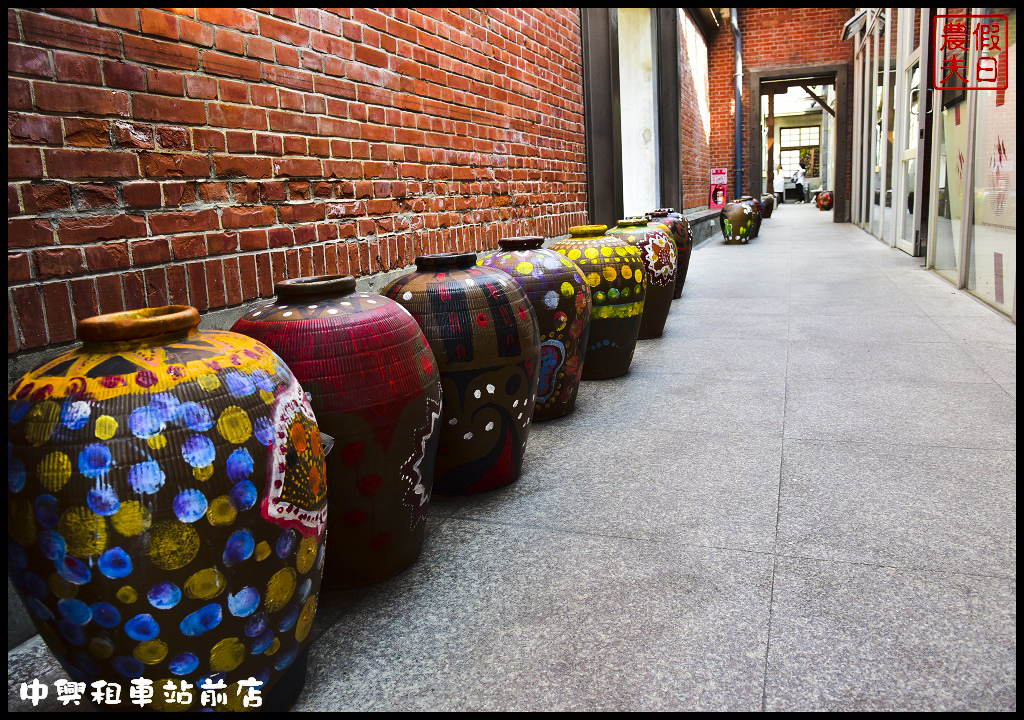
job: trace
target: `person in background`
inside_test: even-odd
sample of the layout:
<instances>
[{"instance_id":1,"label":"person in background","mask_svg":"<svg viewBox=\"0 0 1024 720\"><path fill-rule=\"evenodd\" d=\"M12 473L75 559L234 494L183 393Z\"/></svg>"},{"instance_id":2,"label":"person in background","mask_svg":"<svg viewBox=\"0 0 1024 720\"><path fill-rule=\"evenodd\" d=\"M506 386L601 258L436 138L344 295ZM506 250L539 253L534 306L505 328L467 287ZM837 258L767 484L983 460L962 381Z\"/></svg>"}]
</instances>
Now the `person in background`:
<instances>
[{"instance_id":1,"label":"person in background","mask_svg":"<svg viewBox=\"0 0 1024 720\"><path fill-rule=\"evenodd\" d=\"M784 188L785 180L781 163L776 169L773 181L773 191L776 196L778 205L784 203L785 187Z\"/></svg>"},{"instance_id":2,"label":"person in background","mask_svg":"<svg viewBox=\"0 0 1024 720\"><path fill-rule=\"evenodd\" d=\"M794 172L793 181L796 185L798 196L798 204L806 203L805 194L805 189L806 167L805 163L801 161L799 164L799 168Z\"/></svg>"}]
</instances>

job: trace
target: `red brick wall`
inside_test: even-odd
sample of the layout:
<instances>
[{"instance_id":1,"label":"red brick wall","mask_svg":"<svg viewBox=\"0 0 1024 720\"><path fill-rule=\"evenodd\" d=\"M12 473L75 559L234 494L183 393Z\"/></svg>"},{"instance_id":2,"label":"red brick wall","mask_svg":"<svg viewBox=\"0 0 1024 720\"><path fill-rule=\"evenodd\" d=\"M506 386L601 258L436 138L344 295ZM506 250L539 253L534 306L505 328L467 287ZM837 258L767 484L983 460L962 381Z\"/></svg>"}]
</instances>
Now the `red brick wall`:
<instances>
[{"instance_id":1,"label":"red brick wall","mask_svg":"<svg viewBox=\"0 0 1024 720\"><path fill-rule=\"evenodd\" d=\"M750 105L749 77L752 70L759 71L780 68L848 63L848 106L852 113L853 57L853 42L841 40L842 27L852 14L851 8L757 8L739 10L739 23L743 52L743 119L742 128L744 191L748 193L760 187L758 177L751 183L748 167L751 148L749 115ZM727 19L709 49L711 124L711 166L728 168L728 193L731 198L735 189L734 98L734 37ZM852 139L849 135L845 138L838 138L837 151L849 154ZM847 193L849 189L849 165L847 165Z\"/></svg>"},{"instance_id":2,"label":"red brick wall","mask_svg":"<svg viewBox=\"0 0 1024 720\"><path fill-rule=\"evenodd\" d=\"M276 279L336 272L364 275L406 266L417 253L493 247L499 237L522 233L556 235L586 220L580 25L578 10L463 10L175 9L76 9L8 10L9 136L8 353L72 341L77 320L100 312L184 302L206 312L271 295Z\"/></svg>"},{"instance_id":3,"label":"red brick wall","mask_svg":"<svg viewBox=\"0 0 1024 720\"><path fill-rule=\"evenodd\" d=\"M681 144L681 166L683 193L683 209L693 209L708 205L708 188L710 173L710 115L708 103L709 81L709 71L707 43L685 8L680 14L680 106L682 133Z\"/></svg>"}]
</instances>

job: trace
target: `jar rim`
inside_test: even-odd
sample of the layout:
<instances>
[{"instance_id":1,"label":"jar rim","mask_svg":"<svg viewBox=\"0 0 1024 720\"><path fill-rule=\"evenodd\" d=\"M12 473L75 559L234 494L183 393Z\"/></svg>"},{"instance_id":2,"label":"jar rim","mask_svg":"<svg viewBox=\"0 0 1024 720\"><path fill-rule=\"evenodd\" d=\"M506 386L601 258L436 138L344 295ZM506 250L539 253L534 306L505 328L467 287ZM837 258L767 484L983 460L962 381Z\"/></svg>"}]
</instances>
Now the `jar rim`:
<instances>
[{"instance_id":1,"label":"jar rim","mask_svg":"<svg viewBox=\"0 0 1024 720\"><path fill-rule=\"evenodd\" d=\"M291 297L329 294L334 295L347 295L356 291L356 281L353 276L339 274L287 279L275 284L274 288L275 294L279 297Z\"/></svg>"},{"instance_id":2,"label":"jar rim","mask_svg":"<svg viewBox=\"0 0 1024 720\"><path fill-rule=\"evenodd\" d=\"M598 235L596 236L604 235L608 229L608 225L583 225L581 226L574 226L569 228L569 233L571 237L584 237Z\"/></svg>"},{"instance_id":3,"label":"jar rim","mask_svg":"<svg viewBox=\"0 0 1024 720\"><path fill-rule=\"evenodd\" d=\"M474 252L447 252L417 256L415 260L415 264L418 270L436 270L469 268L476 264L477 254Z\"/></svg>"},{"instance_id":4,"label":"jar rim","mask_svg":"<svg viewBox=\"0 0 1024 720\"><path fill-rule=\"evenodd\" d=\"M499 239L498 244L502 250L520 250L537 249L541 247L545 239L544 236L521 236Z\"/></svg>"},{"instance_id":5,"label":"jar rim","mask_svg":"<svg viewBox=\"0 0 1024 720\"><path fill-rule=\"evenodd\" d=\"M160 307L123 311L99 315L83 319L78 325L77 338L84 342L113 342L139 340L172 333L184 332L199 327L199 313L196 308L185 305L169 305Z\"/></svg>"}]
</instances>

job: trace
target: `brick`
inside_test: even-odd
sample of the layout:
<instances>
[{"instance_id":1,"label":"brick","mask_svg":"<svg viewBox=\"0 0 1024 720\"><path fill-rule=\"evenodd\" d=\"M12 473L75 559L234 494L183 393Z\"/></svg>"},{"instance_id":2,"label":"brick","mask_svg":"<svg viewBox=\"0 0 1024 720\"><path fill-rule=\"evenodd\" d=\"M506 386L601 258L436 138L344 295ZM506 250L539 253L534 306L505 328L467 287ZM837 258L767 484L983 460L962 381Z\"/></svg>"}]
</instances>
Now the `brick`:
<instances>
[{"instance_id":1,"label":"brick","mask_svg":"<svg viewBox=\"0 0 1024 720\"><path fill-rule=\"evenodd\" d=\"M174 153L158 153L142 152L139 157L144 177L174 178L179 177L209 177L210 173L209 159L206 155Z\"/></svg>"},{"instance_id":2,"label":"brick","mask_svg":"<svg viewBox=\"0 0 1024 720\"><path fill-rule=\"evenodd\" d=\"M72 306L75 319L79 321L99 314L99 308L94 279L90 278L74 279L70 283Z\"/></svg>"},{"instance_id":3,"label":"brick","mask_svg":"<svg viewBox=\"0 0 1024 720\"><path fill-rule=\"evenodd\" d=\"M8 72L45 77L51 77L55 74L49 55L44 49L19 45L8 44Z\"/></svg>"},{"instance_id":4,"label":"brick","mask_svg":"<svg viewBox=\"0 0 1024 720\"><path fill-rule=\"evenodd\" d=\"M97 19L100 23L117 27L129 30L139 30L138 10L134 8L96 8Z\"/></svg>"},{"instance_id":5,"label":"brick","mask_svg":"<svg viewBox=\"0 0 1024 720\"><path fill-rule=\"evenodd\" d=\"M214 160L215 173L218 178L237 177L260 178L270 177L272 172L272 161L268 158L249 156L239 156L215 155Z\"/></svg>"},{"instance_id":6,"label":"brick","mask_svg":"<svg viewBox=\"0 0 1024 720\"><path fill-rule=\"evenodd\" d=\"M127 60L147 64L190 70L195 71L199 66L199 52L195 47L129 35L123 35L124 55Z\"/></svg>"},{"instance_id":7,"label":"brick","mask_svg":"<svg viewBox=\"0 0 1024 720\"><path fill-rule=\"evenodd\" d=\"M153 239L147 240L136 241L129 243L133 265L148 265L167 262L170 260L170 249L167 239Z\"/></svg>"},{"instance_id":8,"label":"brick","mask_svg":"<svg viewBox=\"0 0 1024 720\"><path fill-rule=\"evenodd\" d=\"M225 54L214 51L205 51L203 55L203 67L206 72L211 74L233 78L238 78L257 82L263 79L262 66L257 61Z\"/></svg>"},{"instance_id":9,"label":"brick","mask_svg":"<svg viewBox=\"0 0 1024 720\"><path fill-rule=\"evenodd\" d=\"M60 118L33 114L10 113L8 117L8 126L11 142L21 144L40 144L61 145L63 141Z\"/></svg>"},{"instance_id":10,"label":"brick","mask_svg":"<svg viewBox=\"0 0 1024 720\"><path fill-rule=\"evenodd\" d=\"M292 113L272 110L268 114L269 118L270 130L278 132L296 132L308 134L315 134L317 130L317 121L314 116L297 113Z\"/></svg>"},{"instance_id":11,"label":"brick","mask_svg":"<svg viewBox=\"0 0 1024 720\"><path fill-rule=\"evenodd\" d=\"M29 258L29 254L25 252L14 253L8 252L7 258L8 276L9 286L18 283L24 283L31 281L31 270Z\"/></svg>"},{"instance_id":12,"label":"brick","mask_svg":"<svg viewBox=\"0 0 1024 720\"><path fill-rule=\"evenodd\" d=\"M187 286L187 278L185 268L180 265L170 265L165 268L167 277L168 295L168 301L170 304L183 305L189 305Z\"/></svg>"},{"instance_id":13,"label":"brick","mask_svg":"<svg viewBox=\"0 0 1024 720\"><path fill-rule=\"evenodd\" d=\"M151 149L155 147L153 131L150 126L139 125L120 121L115 121L112 125L112 133L115 146L124 148L143 149Z\"/></svg>"},{"instance_id":14,"label":"brick","mask_svg":"<svg viewBox=\"0 0 1024 720\"><path fill-rule=\"evenodd\" d=\"M223 232L221 233L211 233L206 236L206 242L208 254L213 255L217 255L237 252L239 238L238 233L232 232Z\"/></svg>"},{"instance_id":15,"label":"brick","mask_svg":"<svg viewBox=\"0 0 1024 720\"><path fill-rule=\"evenodd\" d=\"M192 130L193 145L195 150L204 151L224 151L226 147L225 134L221 131L202 128L196 128Z\"/></svg>"},{"instance_id":16,"label":"brick","mask_svg":"<svg viewBox=\"0 0 1024 720\"><path fill-rule=\"evenodd\" d=\"M42 163L39 149L30 148L14 148L8 147L8 179L23 178L37 179L42 177Z\"/></svg>"},{"instance_id":17,"label":"brick","mask_svg":"<svg viewBox=\"0 0 1024 720\"><path fill-rule=\"evenodd\" d=\"M120 55L121 46L118 33L114 31L59 19L29 11L22 11L21 18L25 40L33 44L81 51L93 54L116 57Z\"/></svg>"},{"instance_id":18,"label":"brick","mask_svg":"<svg viewBox=\"0 0 1024 720\"><path fill-rule=\"evenodd\" d=\"M54 55L54 63L56 71L56 79L61 82L66 82L78 84L102 85L102 74L99 59L91 56L56 51Z\"/></svg>"},{"instance_id":19,"label":"brick","mask_svg":"<svg viewBox=\"0 0 1024 720\"><path fill-rule=\"evenodd\" d=\"M104 240L139 237L147 235L145 221L142 217L133 215L120 214L111 216L98 216L63 218L58 222L58 234L62 244L76 244L93 243Z\"/></svg>"},{"instance_id":20,"label":"brick","mask_svg":"<svg viewBox=\"0 0 1024 720\"><path fill-rule=\"evenodd\" d=\"M221 51L240 55L245 53L245 36L240 33L224 28L217 28L215 32L215 47Z\"/></svg>"},{"instance_id":21,"label":"brick","mask_svg":"<svg viewBox=\"0 0 1024 720\"><path fill-rule=\"evenodd\" d=\"M239 273L241 281L241 300L246 301L254 299L258 296L258 284L255 255L243 255L238 258Z\"/></svg>"},{"instance_id":22,"label":"brick","mask_svg":"<svg viewBox=\"0 0 1024 720\"><path fill-rule=\"evenodd\" d=\"M292 177L311 176L318 177L322 176L320 161L312 158L286 158L274 160L274 175L280 177Z\"/></svg>"},{"instance_id":23,"label":"brick","mask_svg":"<svg viewBox=\"0 0 1024 720\"><path fill-rule=\"evenodd\" d=\"M8 76L8 110L32 110L31 86L27 80L15 78Z\"/></svg>"},{"instance_id":24,"label":"brick","mask_svg":"<svg viewBox=\"0 0 1024 720\"><path fill-rule=\"evenodd\" d=\"M239 31L249 33L255 33L259 31L259 26L256 13L248 10L229 8L198 8L197 16L200 21L232 28Z\"/></svg>"},{"instance_id":25,"label":"brick","mask_svg":"<svg viewBox=\"0 0 1024 720\"><path fill-rule=\"evenodd\" d=\"M209 103L209 125L239 129L267 130L267 114L265 109L238 105L229 105L218 103Z\"/></svg>"},{"instance_id":26,"label":"brick","mask_svg":"<svg viewBox=\"0 0 1024 720\"><path fill-rule=\"evenodd\" d=\"M118 312L124 310L124 302L119 275L105 275L97 278L97 298L100 310L103 313ZM127 259L127 252L124 257Z\"/></svg>"},{"instance_id":27,"label":"brick","mask_svg":"<svg viewBox=\"0 0 1024 720\"><path fill-rule=\"evenodd\" d=\"M109 177L138 177L138 166L134 156L127 153L116 153L101 151L58 150L45 151L46 159L46 170L50 177L68 178Z\"/></svg>"},{"instance_id":28,"label":"brick","mask_svg":"<svg viewBox=\"0 0 1024 720\"><path fill-rule=\"evenodd\" d=\"M28 349L42 346L47 343L47 338L43 307L39 288L34 285L12 288L11 294L22 337L22 347Z\"/></svg>"},{"instance_id":29,"label":"brick","mask_svg":"<svg viewBox=\"0 0 1024 720\"><path fill-rule=\"evenodd\" d=\"M227 132L227 148L230 153L255 153L255 145L253 133L249 132Z\"/></svg>"},{"instance_id":30,"label":"brick","mask_svg":"<svg viewBox=\"0 0 1024 720\"><path fill-rule=\"evenodd\" d=\"M94 18L93 9L81 7L68 7L64 8L49 8L48 10L50 13L80 20L86 22L91 22Z\"/></svg>"},{"instance_id":31,"label":"brick","mask_svg":"<svg viewBox=\"0 0 1024 720\"><path fill-rule=\"evenodd\" d=\"M145 71L141 67L120 62L104 61L103 66L104 81L107 86L127 90L141 91L146 89Z\"/></svg>"},{"instance_id":32,"label":"brick","mask_svg":"<svg viewBox=\"0 0 1024 720\"><path fill-rule=\"evenodd\" d=\"M131 206L141 208L149 208L160 207L161 201L161 193L159 184L155 182L144 182L138 182L128 183L122 186L122 194L126 203Z\"/></svg>"},{"instance_id":33,"label":"brick","mask_svg":"<svg viewBox=\"0 0 1024 720\"><path fill-rule=\"evenodd\" d=\"M16 215L21 213L21 205L18 192L17 185L13 183L8 183L8 209L9 215Z\"/></svg>"},{"instance_id":34,"label":"brick","mask_svg":"<svg viewBox=\"0 0 1024 720\"><path fill-rule=\"evenodd\" d=\"M260 34L278 41L302 47L308 47L310 39L310 30L261 15L259 22Z\"/></svg>"},{"instance_id":35,"label":"brick","mask_svg":"<svg viewBox=\"0 0 1024 720\"><path fill-rule=\"evenodd\" d=\"M135 119L188 124L206 124L206 108L203 102L188 99L135 94L132 97Z\"/></svg>"},{"instance_id":36,"label":"brick","mask_svg":"<svg viewBox=\"0 0 1024 720\"><path fill-rule=\"evenodd\" d=\"M8 248L27 248L54 244L54 236L51 221L42 219L8 219Z\"/></svg>"},{"instance_id":37,"label":"brick","mask_svg":"<svg viewBox=\"0 0 1024 720\"><path fill-rule=\"evenodd\" d=\"M194 258L205 257L207 253L206 245L203 236L199 235L190 235L186 236L178 236L171 238L171 247L175 260L193 259Z\"/></svg>"},{"instance_id":38,"label":"brick","mask_svg":"<svg viewBox=\"0 0 1024 720\"><path fill-rule=\"evenodd\" d=\"M209 203L224 202L228 201L229 197L227 187L227 183L221 182L207 182L200 184L198 189L200 198L205 202Z\"/></svg>"},{"instance_id":39,"label":"brick","mask_svg":"<svg viewBox=\"0 0 1024 720\"><path fill-rule=\"evenodd\" d=\"M182 150L191 149L191 137L188 129L177 127L157 127L157 140L161 148L168 149L177 149Z\"/></svg>"},{"instance_id":40,"label":"brick","mask_svg":"<svg viewBox=\"0 0 1024 720\"><path fill-rule=\"evenodd\" d=\"M86 147L105 148L110 146L110 122L84 118L64 118L64 140L67 145Z\"/></svg>"},{"instance_id":41,"label":"brick","mask_svg":"<svg viewBox=\"0 0 1024 720\"><path fill-rule=\"evenodd\" d=\"M42 286L42 297L50 343L68 342L75 338L74 320L72 315L68 284L62 282L49 283Z\"/></svg>"},{"instance_id":42,"label":"brick","mask_svg":"<svg viewBox=\"0 0 1024 720\"><path fill-rule=\"evenodd\" d=\"M319 221L325 219L325 205L322 203L306 203L304 204L285 204L279 206L280 223L305 223Z\"/></svg>"},{"instance_id":43,"label":"brick","mask_svg":"<svg viewBox=\"0 0 1024 720\"><path fill-rule=\"evenodd\" d=\"M116 115L124 117L129 116L129 98L125 92L45 82L35 82L35 103L37 108L46 112L77 113L93 115Z\"/></svg>"},{"instance_id":44,"label":"brick","mask_svg":"<svg viewBox=\"0 0 1024 720\"><path fill-rule=\"evenodd\" d=\"M258 293L260 297L269 297L273 292L273 281L270 254L266 253L262 253L256 256L257 276L259 284Z\"/></svg>"},{"instance_id":45,"label":"brick","mask_svg":"<svg viewBox=\"0 0 1024 720\"><path fill-rule=\"evenodd\" d=\"M82 254L78 248L46 248L34 251L34 259L38 277L42 279L49 279L81 274L84 269Z\"/></svg>"},{"instance_id":46,"label":"brick","mask_svg":"<svg viewBox=\"0 0 1024 720\"><path fill-rule=\"evenodd\" d=\"M224 269L226 302L229 305L238 305L242 300L241 286L238 262L238 257L230 257L224 259L223 264Z\"/></svg>"},{"instance_id":47,"label":"brick","mask_svg":"<svg viewBox=\"0 0 1024 720\"><path fill-rule=\"evenodd\" d=\"M144 34L155 35L174 40L178 40L178 21L177 17L170 13L161 12L156 10L143 8L139 10L140 17L141 29Z\"/></svg>"},{"instance_id":48,"label":"brick","mask_svg":"<svg viewBox=\"0 0 1024 720\"><path fill-rule=\"evenodd\" d=\"M191 98L202 99L215 99L217 96L217 83L215 79L197 75L189 75L185 77L185 85L186 95Z\"/></svg>"},{"instance_id":49,"label":"brick","mask_svg":"<svg viewBox=\"0 0 1024 720\"><path fill-rule=\"evenodd\" d=\"M148 68L146 72L148 92L163 95L176 96L180 97L184 95L184 76L177 71Z\"/></svg>"},{"instance_id":50,"label":"brick","mask_svg":"<svg viewBox=\"0 0 1024 720\"><path fill-rule=\"evenodd\" d=\"M126 309L133 310L143 308L147 306L147 300L146 287L144 277L141 272L128 272L121 275L122 290L125 301Z\"/></svg>"},{"instance_id":51,"label":"brick","mask_svg":"<svg viewBox=\"0 0 1024 720\"><path fill-rule=\"evenodd\" d=\"M220 225L219 219L215 210L202 210L198 211L152 213L149 217L150 227L153 235L161 235L188 232L192 233L219 229Z\"/></svg>"},{"instance_id":52,"label":"brick","mask_svg":"<svg viewBox=\"0 0 1024 720\"><path fill-rule=\"evenodd\" d=\"M257 152L262 154L279 156L283 154L283 141L280 136L272 135L267 135L257 134L256 139L256 144Z\"/></svg>"},{"instance_id":53,"label":"brick","mask_svg":"<svg viewBox=\"0 0 1024 720\"><path fill-rule=\"evenodd\" d=\"M273 248L288 247L294 244L294 233L292 228L280 227L270 228L268 232L269 246Z\"/></svg>"},{"instance_id":54,"label":"brick","mask_svg":"<svg viewBox=\"0 0 1024 720\"><path fill-rule=\"evenodd\" d=\"M265 64L263 68L266 82L277 85L308 92L313 90L313 74L306 71L273 65Z\"/></svg>"},{"instance_id":55,"label":"brick","mask_svg":"<svg viewBox=\"0 0 1024 720\"><path fill-rule=\"evenodd\" d=\"M197 308L200 312L207 310L209 306L205 265L203 262L189 263L186 267L186 273L188 278L189 304Z\"/></svg>"},{"instance_id":56,"label":"brick","mask_svg":"<svg viewBox=\"0 0 1024 720\"><path fill-rule=\"evenodd\" d=\"M259 58L265 60L273 61L274 57L274 44L271 40L260 37L250 37L246 39L246 54L250 57Z\"/></svg>"},{"instance_id":57,"label":"brick","mask_svg":"<svg viewBox=\"0 0 1024 720\"><path fill-rule=\"evenodd\" d=\"M268 248L267 230L259 229L253 230L245 230L238 233L239 241L239 250L243 252L250 252L256 250L264 250Z\"/></svg>"},{"instance_id":58,"label":"brick","mask_svg":"<svg viewBox=\"0 0 1024 720\"><path fill-rule=\"evenodd\" d=\"M254 207L230 207L223 210L221 219L224 228L242 228L268 226L273 224L277 218L273 206L256 206Z\"/></svg>"},{"instance_id":59,"label":"brick","mask_svg":"<svg viewBox=\"0 0 1024 720\"><path fill-rule=\"evenodd\" d=\"M206 275L206 284L209 306L211 308L217 308L225 306L225 287L222 261L218 259L205 261Z\"/></svg>"},{"instance_id":60,"label":"brick","mask_svg":"<svg viewBox=\"0 0 1024 720\"><path fill-rule=\"evenodd\" d=\"M116 206L119 202L116 188L110 185L83 185L77 186L76 191L78 198L78 205L80 208L87 209Z\"/></svg>"},{"instance_id":61,"label":"brick","mask_svg":"<svg viewBox=\"0 0 1024 720\"><path fill-rule=\"evenodd\" d=\"M222 102L229 103L235 103L245 105L249 104L249 88L251 87L248 83L240 81L225 79L221 79L217 81L219 92L219 97Z\"/></svg>"},{"instance_id":62,"label":"brick","mask_svg":"<svg viewBox=\"0 0 1024 720\"><path fill-rule=\"evenodd\" d=\"M172 182L163 184L164 207L174 207L195 202L196 198L196 193L194 183L190 182Z\"/></svg>"}]
</instances>

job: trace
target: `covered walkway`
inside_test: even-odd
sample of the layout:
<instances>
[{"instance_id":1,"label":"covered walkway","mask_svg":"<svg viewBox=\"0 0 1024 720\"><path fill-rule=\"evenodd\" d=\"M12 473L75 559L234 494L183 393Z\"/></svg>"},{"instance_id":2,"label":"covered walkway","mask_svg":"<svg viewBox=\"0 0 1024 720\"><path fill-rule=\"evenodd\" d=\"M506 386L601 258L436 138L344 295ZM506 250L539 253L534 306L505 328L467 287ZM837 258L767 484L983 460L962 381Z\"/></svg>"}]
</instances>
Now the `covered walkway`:
<instances>
[{"instance_id":1,"label":"covered walkway","mask_svg":"<svg viewBox=\"0 0 1024 720\"><path fill-rule=\"evenodd\" d=\"M718 239L695 252L683 299L675 302L664 339L643 342L628 377L585 384L574 416L533 427L523 479L506 491L467 499L434 501L429 542L418 565L385 585L322 600L306 689L296 710L579 709L1015 709L1015 326L852 225L837 225L811 205L780 207L749 246L724 246ZM56 666L37 637L9 654L9 708L24 709L16 685L34 676L53 679Z\"/></svg>"}]
</instances>

